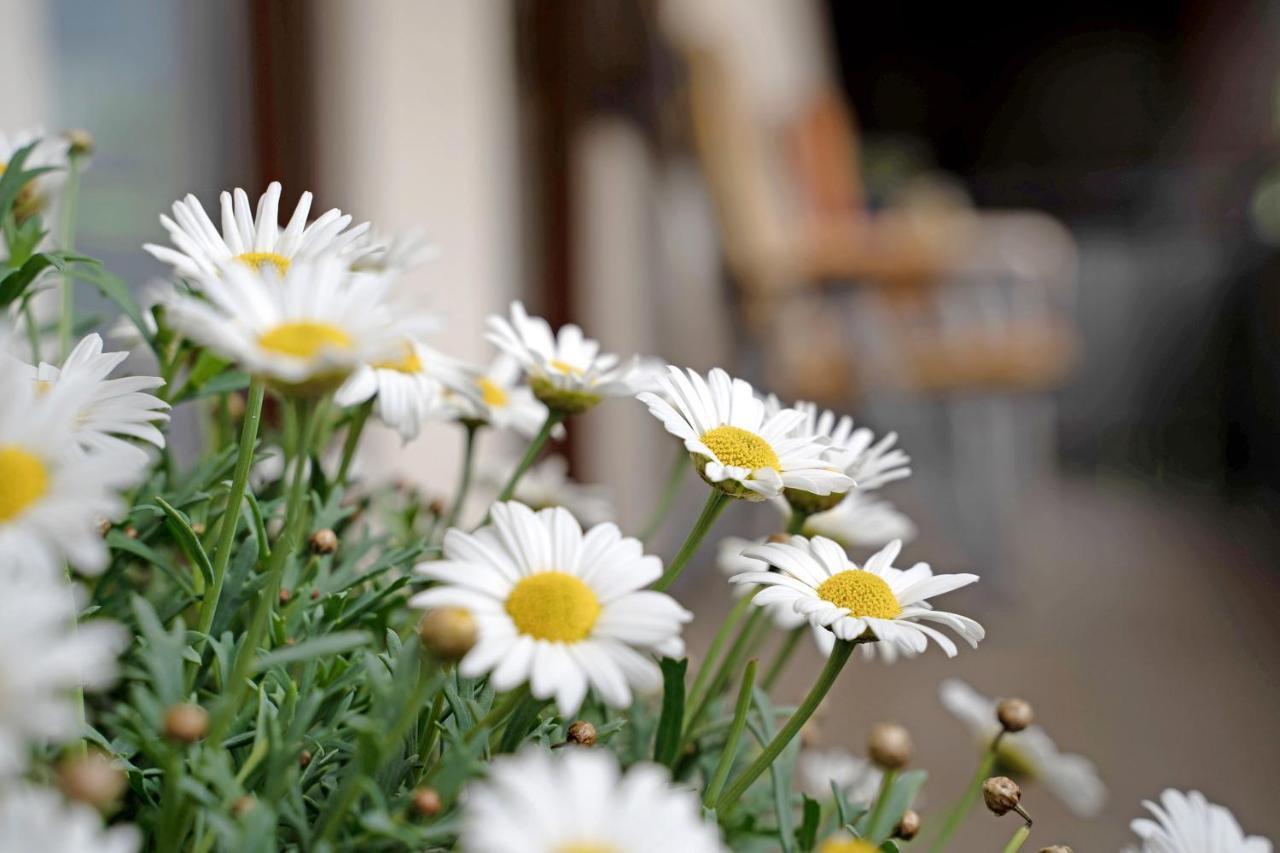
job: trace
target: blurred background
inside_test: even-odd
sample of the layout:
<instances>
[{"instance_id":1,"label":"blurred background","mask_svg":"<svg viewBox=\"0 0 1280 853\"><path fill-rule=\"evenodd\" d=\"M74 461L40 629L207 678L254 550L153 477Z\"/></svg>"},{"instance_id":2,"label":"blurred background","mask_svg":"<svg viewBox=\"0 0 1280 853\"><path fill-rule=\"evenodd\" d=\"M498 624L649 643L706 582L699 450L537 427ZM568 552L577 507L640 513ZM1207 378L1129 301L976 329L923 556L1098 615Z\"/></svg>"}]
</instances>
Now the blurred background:
<instances>
[{"instance_id":1,"label":"blurred background","mask_svg":"<svg viewBox=\"0 0 1280 853\"><path fill-rule=\"evenodd\" d=\"M937 703L938 679L957 674L987 694L1025 696L1061 747L1093 757L1112 795L1097 821L1076 821L1043 791L1028 791L1037 842L1108 851L1130 840L1127 823L1164 785L1198 789L1233 808L1248 830L1280 838L1274 795L1280 780L1280 580L1275 519L1280 508L1280 10L1275 2L1078 3L991 12L824 0L413 0L157 3L146 0L0 0L0 115L5 129L87 127L98 145L84 184L79 246L138 287L165 271L138 247L164 238L156 216L187 191L214 206L219 189L283 180L288 204L304 190L387 231L424 228L443 254L418 274L424 295L448 318L436 345L460 357L487 358L482 319L517 296L555 324L577 321L614 352L654 354L702 370L720 364L787 399L813 399L899 437L916 474L884 491L920 528L905 557L984 578L945 603L988 625L981 652L849 669L828 704L821 741L859 749L871 724L892 717L914 729L931 807L949 805L977 761L966 733ZM659 493L672 446L638 403L604 405L572 429L563 447L576 477L610 486L624 528L637 529ZM456 469L461 436L439 426L405 449L387 435L365 461L446 494ZM702 615L727 609L710 544L677 594ZM670 555L699 507L705 486L693 480L655 546ZM780 524L769 506L732 512L720 532L764 536ZM992 850L1008 833L978 813L961 833L961 850ZM819 663L811 653L783 687L798 697ZM696 650L716 621L703 618L694 626Z\"/></svg>"}]
</instances>

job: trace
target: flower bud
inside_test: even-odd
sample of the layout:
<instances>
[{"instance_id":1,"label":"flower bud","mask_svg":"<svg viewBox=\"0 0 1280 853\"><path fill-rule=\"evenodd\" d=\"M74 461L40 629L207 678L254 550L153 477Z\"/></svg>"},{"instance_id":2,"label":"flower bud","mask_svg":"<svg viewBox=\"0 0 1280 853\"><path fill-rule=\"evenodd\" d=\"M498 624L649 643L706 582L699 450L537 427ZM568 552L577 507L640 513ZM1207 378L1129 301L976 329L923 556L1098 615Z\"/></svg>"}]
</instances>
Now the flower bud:
<instances>
[{"instance_id":1,"label":"flower bud","mask_svg":"<svg viewBox=\"0 0 1280 853\"><path fill-rule=\"evenodd\" d=\"M339 545L339 540L335 532L329 528L323 528L314 532L309 539L309 547L312 555L329 555L335 553Z\"/></svg>"},{"instance_id":2,"label":"flower bud","mask_svg":"<svg viewBox=\"0 0 1280 853\"><path fill-rule=\"evenodd\" d=\"M308 749L303 749L300 753L298 759L299 766L302 768L306 768L312 762L312 754Z\"/></svg>"},{"instance_id":3,"label":"flower bud","mask_svg":"<svg viewBox=\"0 0 1280 853\"><path fill-rule=\"evenodd\" d=\"M894 831L894 837L906 841L910 841L918 834L921 824L921 819L918 813L908 808L903 814L898 823Z\"/></svg>"},{"instance_id":4,"label":"flower bud","mask_svg":"<svg viewBox=\"0 0 1280 853\"><path fill-rule=\"evenodd\" d=\"M201 521L195 521L191 523L191 531L197 536L203 536L207 530L207 525Z\"/></svg>"},{"instance_id":5,"label":"flower bud","mask_svg":"<svg viewBox=\"0 0 1280 853\"><path fill-rule=\"evenodd\" d=\"M588 747L595 745L597 741L597 730L589 721L579 720L569 726L566 733L566 742Z\"/></svg>"},{"instance_id":6,"label":"flower bud","mask_svg":"<svg viewBox=\"0 0 1280 853\"><path fill-rule=\"evenodd\" d=\"M876 765L887 770L897 770L907 765L911 759L913 752L913 743L909 732L902 726L891 723L880 723L872 729L868 742L868 754Z\"/></svg>"},{"instance_id":7,"label":"flower bud","mask_svg":"<svg viewBox=\"0 0 1280 853\"><path fill-rule=\"evenodd\" d=\"M447 510L444 502L441 499L437 498L430 501L428 505L428 512L437 518L445 516Z\"/></svg>"},{"instance_id":8,"label":"flower bud","mask_svg":"<svg viewBox=\"0 0 1280 853\"><path fill-rule=\"evenodd\" d=\"M281 606L288 604L292 597L291 591L287 588L281 588L278 593L278 601Z\"/></svg>"},{"instance_id":9,"label":"flower bud","mask_svg":"<svg viewBox=\"0 0 1280 853\"><path fill-rule=\"evenodd\" d=\"M428 787L422 787L414 790L412 797L412 808L420 815L424 817L432 817L440 813L443 807L442 799L435 789Z\"/></svg>"},{"instance_id":10,"label":"flower bud","mask_svg":"<svg viewBox=\"0 0 1280 853\"><path fill-rule=\"evenodd\" d=\"M106 538L114 526L109 519L103 518L98 521L98 532L102 538Z\"/></svg>"},{"instance_id":11,"label":"flower bud","mask_svg":"<svg viewBox=\"0 0 1280 853\"><path fill-rule=\"evenodd\" d=\"M455 607L442 607L425 614L418 627L419 637L424 647L441 659L447 661L455 661L460 659L475 645L478 630L475 618L467 609Z\"/></svg>"},{"instance_id":12,"label":"flower bud","mask_svg":"<svg viewBox=\"0 0 1280 853\"><path fill-rule=\"evenodd\" d=\"M208 727L208 714L202 707L188 703L180 703L170 707L166 713L163 726L165 736L172 740L183 743L194 743L206 734Z\"/></svg>"},{"instance_id":13,"label":"flower bud","mask_svg":"<svg viewBox=\"0 0 1280 853\"><path fill-rule=\"evenodd\" d=\"M982 786L982 792L985 804L989 810L997 816L1001 816L1019 807L1022 794L1020 787L1008 777L999 776L986 779Z\"/></svg>"},{"instance_id":14,"label":"flower bud","mask_svg":"<svg viewBox=\"0 0 1280 853\"><path fill-rule=\"evenodd\" d=\"M72 129L65 132L64 136L68 144L68 153L72 156L87 156L92 154L95 144L94 136L86 129Z\"/></svg>"},{"instance_id":15,"label":"flower bud","mask_svg":"<svg viewBox=\"0 0 1280 853\"><path fill-rule=\"evenodd\" d=\"M250 795L242 795L232 802L231 809L232 815L236 817L242 817L254 808L256 801L254 797Z\"/></svg>"},{"instance_id":16,"label":"flower bud","mask_svg":"<svg viewBox=\"0 0 1280 853\"><path fill-rule=\"evenodd\" d=\"M1011 733L1023 731L1033 723L1034 717L1032 706L1024 700L1016 698L1001 699L997 706L997 718L1005 731Z\"/></svg>"},{"instance_id":17,"label":"flower bud","mask_svg":"<svg viewBox=\"0 0 1280 853\"><path fill-rule=\"evenodd\" d=\"M127 783L126 777L120 766L110 757L98 750L93 750L82 756L65 759L57 766L57 785L67 798L86 803L103 812L112 811L118 805Z\"/></svg>"}]
</instances>

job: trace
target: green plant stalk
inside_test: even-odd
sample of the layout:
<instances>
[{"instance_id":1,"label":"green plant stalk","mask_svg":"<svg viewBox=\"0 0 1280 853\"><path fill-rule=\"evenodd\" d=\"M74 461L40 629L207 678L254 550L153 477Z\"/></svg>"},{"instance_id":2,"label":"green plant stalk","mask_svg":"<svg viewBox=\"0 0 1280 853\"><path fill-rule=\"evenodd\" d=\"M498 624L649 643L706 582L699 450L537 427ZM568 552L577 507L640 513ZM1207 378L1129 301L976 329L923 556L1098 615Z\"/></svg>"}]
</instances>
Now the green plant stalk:
<instances>
[{"instance_id":1,"label":"green plant stalk","mask_svg":"<svg viewBox=\"0 0 1280 853\"><path fill-rule=\"evenodd\" d=\"M687 471L691 463L691 456L681 443L677 443L675 455L658 502L642 529L638 538L643 542L648 542L659 530L674 504Z\"/></svg>"},{"instance_id":2,"label":"green plant stalk","mask_svg":"<svg viewBox=\"0 0 1280 853\"><path fill-rule=\"evenodd\" d=\"M798 508L793 508L786 529L786 533L790 535L797 535L801 533L805 523L811 514Z\"/></svg>"},{"instance_id":3,"label":"green plant stalk","mask_svg":"<svg viewBox=\"0 0 1280 853\"><path fill-rule=\"evenodd\" d=\"M439 731L437 725L442 713L445 695L441 687L434 699L425 724L419 752L420 763L424 769L423 776L425 771L431 764L431 759L439 739Z\"/></svg>"},{"instance_id":4,"label":"green plant stalk","mask_svg":"<svg viewBox=\"0 0 1280 853\"><path fill-rule=\"evenodd\" d=\"M549 438L556 425L562 422L566 413L550 410L538 433L529 444L524 455L506 483L496 500L498 502L507 501L511 499L520 480L528 469L532 465L538 454Z\"/></svg>"},{"instance_id":5,"label":"green plant stalk","mask_svg":"<svg viewBox=\"0 0 1280 853\"><path fill-rule=\"evenodd\" d=\"M705 692L697 698L693 713L686 720L685 733L691 732L701 720L710 706L713 699L733 676L739 663L748 652L753 638L765 622L766 616L763 608L755 608L735 637L732 644L711 679L707 682Z\"/></svg>"},{"instance_id":6,"label":"green plant stalk","mask_svg":"<svg viewBox=\"0 0 1280 853\"><path fill-rule=\"evenodd\" d=\"M1027 824L1019 828L1004 848L1004 853L1017 853L1029 836L1031 831L1031 826Z\"/></svg>"},{"instance_id":7,"label":"green plant stalk","mask_svg":"<svg viewBox=\"0 0 1280 853\"><path fill-rule=\"evenodd\" d=\"M942 851L951 837L969 814L980 795L983 782L990 776L997 759L999 744L1005 732L1001 731L993 739L980 761L977 769L970 783L957 802L948 813L947 817L931 847L931 851Z\"/></svg>"},{"instance_id":8,"label":"green plant stalk","mask_svg":"<svg viewBox=\"0 0 1280 853\"><path fill-rule=\"evenodd\" d=\"M854 640L837 640L832 652L818 678L808 694L775 737L769 742L759 756L732 783L715 804L716 812L724 814L751 785L776 759L812 715L835 682L858 641Z\"/></svg>"},{"instance_id":9,"label":"green plant stalk","mask_svg":"<svg viewBox=\"0 0 1280 853\"><path fill-rule=\"evenodd\" d=\"M443 525L443 529L447 530L455 526L469 492L473 475L474 463L474 454L477 434L482 424L475 421L470 421L465 424L464 452L459 479L453 503L448 516Z\"/></svg>"},{"instance_id":10,"label":"green plant stalk","mask_svg":"<svg viewBox=\"0 0 1280 853\"><path fill-rule=\"evenodd\" d=\"M688 694L687 707L693 706L707 686L708 680L716 669L716 665L721 649L731 633L751 606L754 589L737 601L715 634Z\"/></svg>"},{"instance_id":11,"label":"green plant stalk","mask_svg":"<svg viewBox=\"0 0 1280 853\"><path fill-rule=\"evenodd\" d=\"M865 825L868 832L872 832L878 824L887 802L888 796L898 772L894 769L886 769L883 773L878 795L868 819Z\"/></svg>"},{"instance_id":12,"label":"green plant stalk","mask_svg":"<svg viewBox=\"0 0 1280 853\"><path fill-rule=\"evenodd\" d=\"M668 565L666 571L653 585L653 590L664 591L674 583L717 519L731 500L728 494L716 488L712 488L701 513L680 549Z\"/></svg>"},{"instance_id":13,"label":"green plant stalk","mask_svg":"<svg viewBox=\"0 0 1280 853\"><path fill-rule=\"evenodd\" d=\"M751 659L747 663L739 690L734 713L718 763L703 799L703 808L712 808L728 777L735 759L741 737L752 702L752 690L754 686L758 663L757 659Z\"/></svg>"},{"instance_id":14,"label":"green plant stalk","mask_svg":"<svg viewBox=\"0 0 1280 853\"><path fill-rule=\"evenodd\" d=\"M260 378L254 378L250 384L241 432L239 450L225 510L219 526L212 566L213 574L212 584L201 602L197 630L205 636L211 629L222 592L226 573L234 546L240 513L253 463L265 392L265 382ZM197 638L196 651L200 653L204 640ZM193 670L191 680L196 676Z\"/></svg>"},{"instance_id":15,"label":"green plant stalk","mask_svg":"<svg viewBox=\"0 0 1280 853\"><path fill-rule=\"evenodd\" d=\"M798 645L801 638L807 629L806 624L791 630L787 635L765 674L762 685L766 692L771 691L777 680L785 670L788 663Z\"/></svg>"},{"instance_id":16,"label":"green plant stalk","mask_svg":"<svg viewBox=\"0 0 1280 853\"><path fill-rule=\"evenodd\" d=\"M374 404L374 398L370 398L359 406L353 413L347 430L340 463L335 478L335 483L345 487L349 471L360 442L361 436Z\"/></svg>"},{"instance_id":17,"label":"green plant stalk","mask_svg":"<svg viewBox=\"0 0 1280 853\"><path fill-rule=\"evenodd\" d=\"M71 153L68 159L67 176L63 194L63 215L61 241L61 249L69 254L74 251L76 231L79 188L81 171L80 167L81 155L77 153ZM72 335L74 326L74 299L73 278L68 274L63 274L60 297L61 301L58 326L60 360L64 361L70 352Z\"/></svg>"}]
</instances>

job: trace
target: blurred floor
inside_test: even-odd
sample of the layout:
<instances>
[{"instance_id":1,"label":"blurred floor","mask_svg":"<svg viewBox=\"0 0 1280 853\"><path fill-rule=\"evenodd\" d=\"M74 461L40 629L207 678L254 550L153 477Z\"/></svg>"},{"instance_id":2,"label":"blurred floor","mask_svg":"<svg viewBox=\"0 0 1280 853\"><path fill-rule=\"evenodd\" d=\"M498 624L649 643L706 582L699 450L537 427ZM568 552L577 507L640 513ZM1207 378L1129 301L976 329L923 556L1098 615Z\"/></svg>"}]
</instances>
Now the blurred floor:
<instances>
[{"instance_id":1,"label":"blurred floor","mask_svg":"<svg viewBox=\"0 0 1280 853\"><path fill-rule=\"evenodd\" d=\"M1280 730L1275 709L1280 695L1280 578L1266 559L1275 544L1258 518L1116 482L1074 480L1027 498L1024 514L1007 544L1009 571L940 600L940 606L976 616L988 627L988 638L977 653L967 649L951 662L935 648L922 659L892 667L852 662L826 702L823 744L844 744L861 753L866 730L877 721L895 719L910 727L917 741L917 766L928 768L926 823L953 802L977 764L967 733L939 705L935 686L944 676L959 676L987 695L1020 695L1033 702L1039 719L1063 750L1083 752L1093 758L1110 790L1107 808L1095 822L1076 821L1043 791L1029 787L1024 802L1037 821L1029 849L1060 842L1080 851L1118 850L1133 839L1126 825L1141 812L1140 801L1167 786L1202 789L1210 799L1229 805L1248 831L1280 838L1280 815L1273 809L1280 776ZM724 603L719 578L706 570L679 595L699 613L691 640L693 649L704 649ZM976 812L957 836L956 850L979 852L1001 848L1016 826ZM793 702L803 694L820 663L809 652L781 686L779 697ZM931 560L934 551L926 534L905 551L906 561Z\"/></svg>"}]
</instances>

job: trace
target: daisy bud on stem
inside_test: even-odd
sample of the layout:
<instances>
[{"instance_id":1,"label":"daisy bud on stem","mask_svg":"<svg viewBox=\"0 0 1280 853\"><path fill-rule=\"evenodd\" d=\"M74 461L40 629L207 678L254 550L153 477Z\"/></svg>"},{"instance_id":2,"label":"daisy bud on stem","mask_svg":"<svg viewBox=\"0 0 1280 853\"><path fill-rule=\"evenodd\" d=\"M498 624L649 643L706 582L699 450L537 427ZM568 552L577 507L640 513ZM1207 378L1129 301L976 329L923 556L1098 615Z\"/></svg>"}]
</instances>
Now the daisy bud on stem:
<instances>
[{"instance_id":1,"label":"daisy bud on stem","mask_svg":"<svg viewBox=\"0 0 1280 853\"><path fill-rule=\"evenodd\" d=\"M83 756L63 760L57 767L57 780L59 789L70 799L86 803L103 812L115 810L126 787L127 780L121 768L112 758L94 749Z\"/></svg>"},{"instance_id":2,"label":"daisy bud on stem","mask_svg":"<svg viewBox=\"0 0 1280 853\"><path fill-rule=\"evenodd\" d=\"M443 803L439 793L432 787L422 787L414 790L412 797L412 807L417 814L423 817L433 817L441 812L443 808Z\"/></svg>"},{"instance_id":3,"label":"daisy bud on stem","mask_svg":"<svg viewBox=\"0 0 1280 853\"><path fill-rule=\"evenodd\" d=\"M443 607L426 613L418 626L419 639L427 650L443 661L453 662L462 658L475 645L478 630L475 618L468 610L456 607Z\"/></svg>"},{"instance_id":4,"label":"daisy bud on stem","mask_svg":"<svg viewBox=\"0 0 1280 853\"><path fill-rule=\"evenodd\" d=\"M312 534L308 542L309 549L313 555L331 555L337 551L339 544L339 540L335 532L329 528L322 528Z\"/></svg>"},{"instance_id":5,"label":"daisy bud on stem","mask_svg":"<svg viewBox=\"0 0 1280 853\"><path fill-rule=\"evenodd\" d=\"M1016 698L1002 699L997 706L997 717L1005 732L1014 733L1022 731L1029 727L1034 721L1034 713L1031 705L1024 700Z\"/></svg>"},{"instance_id":6,"label":"daisy bud on stem","mask_svg":"<svg viewBox=\"0 0 1280 853\"><path fill-rule=\"evenodd\" d=\"M1032 822L1030 817L1020 804L1022 793L1020 788L1012 779L1002 776L988 778L983 784L982 789L983 799L988 809L997 816L1002 816L1012 810L1023 818L1029 826Z\"/></svg>"},{"instance_id":7,"label":"daisy bud on stem","mask_svg":"<svg viewBox=\"0 0 1280 853\"><path fill-rule=\"evenodd\" d=\"M902 726L891 723L880 723L873 728L868 741L868 754L877 765L886 770L900 770L909 763L913 754L913 741L908 731Z\"/></svg>"},{"instance_id":8,"label":"daisy bud on stem","mask_svg":"<svg viewBox=\"0 0 1280 853\"><path fill-rule=\"evenodd\" d=\"M893 837L906 841L914 840L920 829L921 823L921 819L918 813L908 808L903 814L894 830Z\"/></svg>"},{"instance_id":9,"label":"daisy bud on stem","mask_svg":"<svg viewBox=\"0 0 1280 853\"><path fill-rule=\"evenodd\" d=\"M173 741L188 744L193 743L204 737L208 730L209 716L203 707L188 703L180 703L170 707L166 713L163 725L163 730L166 737Z\"/></svg>"},{"instance_id":10,"label":"daisy bud on stem","mask_svg":"<svg viewBox=\"0 0 1280 853\"><path fill-rule=\"evenodd\" d=\"M589 721L579 720L570 725L566 733L565 745L574 744L590 747L595 745L598 737L596 728Z\"/></svg>"}]
</instances>

